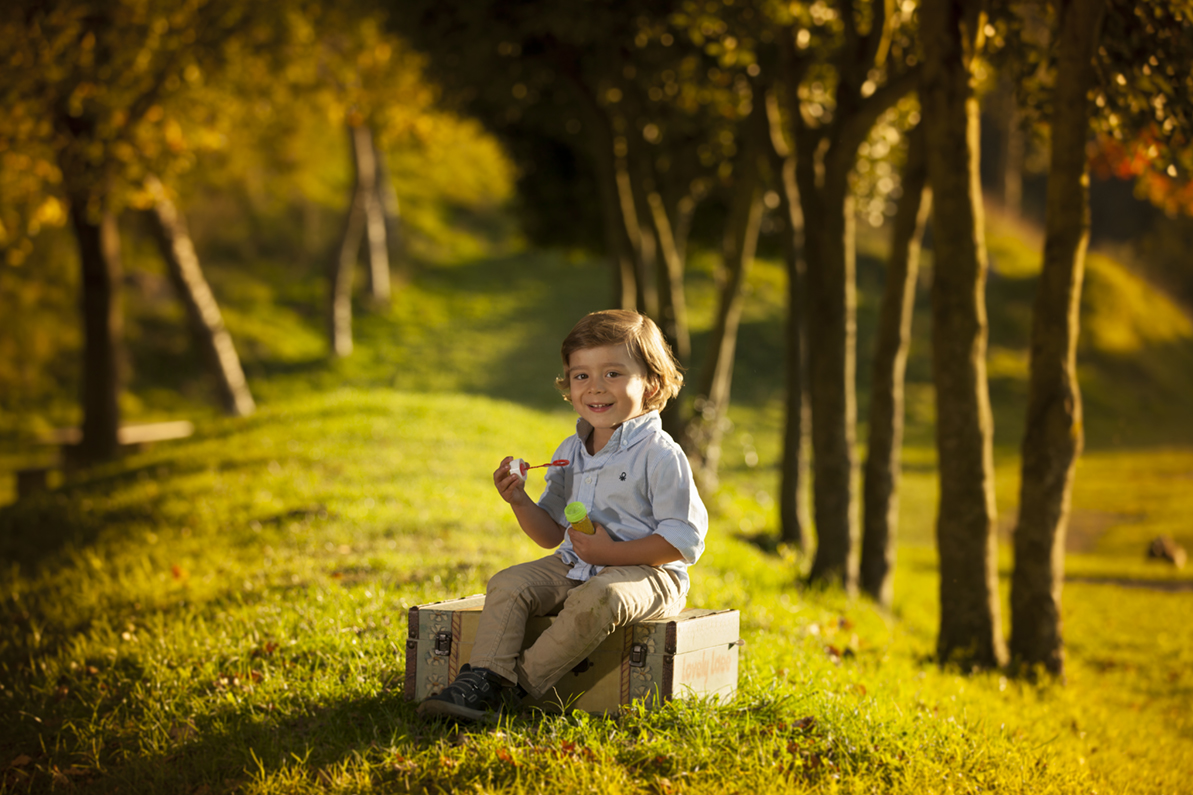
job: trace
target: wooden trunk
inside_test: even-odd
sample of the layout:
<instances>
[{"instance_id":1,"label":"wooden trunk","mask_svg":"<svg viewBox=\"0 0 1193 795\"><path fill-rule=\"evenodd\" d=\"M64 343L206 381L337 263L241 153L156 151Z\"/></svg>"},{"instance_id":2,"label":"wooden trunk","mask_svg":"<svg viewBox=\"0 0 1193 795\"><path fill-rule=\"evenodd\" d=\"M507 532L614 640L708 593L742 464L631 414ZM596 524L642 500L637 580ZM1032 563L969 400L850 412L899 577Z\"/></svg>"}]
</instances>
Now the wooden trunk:
<instances>
[{"instance_id":1,"label":"wooden trunk","mask_svg":"<svg viewBox=\"0 0 1193 795\"><path fill-rule=\"evenodd\" d=\"M619 628L590 655L556 684L554 693L540 700L526 700L523 705L548 710L579 709L596 714L614 713L640 698L653 708L673 698L717 696L723 703L736 693L740 639L738 610L688 609L676 616ZM420 702L452 682L463 664L469 662L485 596L478 595L410 608L406 652L405 700ZM531 618L523 647L529 647L551 624L555 617Z\"/></svg>"}]
</instances>

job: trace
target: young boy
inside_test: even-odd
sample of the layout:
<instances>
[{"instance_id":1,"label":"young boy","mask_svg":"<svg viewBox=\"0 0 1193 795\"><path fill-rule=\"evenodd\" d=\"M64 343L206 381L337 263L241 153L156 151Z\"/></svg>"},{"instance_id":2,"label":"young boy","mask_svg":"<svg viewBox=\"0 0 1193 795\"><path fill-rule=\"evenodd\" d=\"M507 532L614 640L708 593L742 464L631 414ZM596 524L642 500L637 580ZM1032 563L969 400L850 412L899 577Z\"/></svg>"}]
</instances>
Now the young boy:
<instances>
[{"instance_id":1,"label":"young boy","mask_svg":"<svg viewBox=\"0 0 1193 795\"><path fill-rule=\"evenodd\" d=\"M561 350L565 373L555 384L579 415L576 434L561 443L553 458L570 460L569 466L548 468L545 492L536 504L526 493L523 480L508 470L512 457L506 457L494 473L494 484L529 538L555 554L501 571L490 579L469 666L464 665L455 681L419 706L420 715L476 720L517 705L526 694L538 699L550 693L556 681L589 655L618 627L681 612L688 588L687 568L701 557L707 528L707 513L693 483L688 461L679 446L662 430L659 412L682 386L682 374L657 325L637 312L609 310L586 315L565 338ZM591 536L568 527L563 508L572 501L584 502L596 531ZM533 616L559 615L531 647L521 650L527 621Z\"/></svg>"}]
</instances>

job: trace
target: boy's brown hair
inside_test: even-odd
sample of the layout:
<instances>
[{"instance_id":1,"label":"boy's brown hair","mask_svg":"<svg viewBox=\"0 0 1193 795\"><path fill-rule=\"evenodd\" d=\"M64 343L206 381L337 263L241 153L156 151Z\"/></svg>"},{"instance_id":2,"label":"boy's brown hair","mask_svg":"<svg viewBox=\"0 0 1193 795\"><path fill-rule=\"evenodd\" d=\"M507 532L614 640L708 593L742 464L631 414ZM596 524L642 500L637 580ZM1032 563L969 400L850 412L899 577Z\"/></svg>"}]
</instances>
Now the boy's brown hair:
<instances>
[{"instance_id":1,"label":"boy's brown hair","mask_svg":"<svg viewBox=\"0 0 1193 795\"><path fill-rule=\"evenodd\" d=\"M577 323L562 343L561 350L565 373L556 379L556 387L570 403L569 379L566 372L571 354L582 349L625 344L633 357L647 370L646 380L651 390L644 398L643 406L646 411L662 410L670 399L677 395L683 384L681 369L660 329L649 317L631 310L605 310L588 314Z\"/></svg>"}]
</instances>

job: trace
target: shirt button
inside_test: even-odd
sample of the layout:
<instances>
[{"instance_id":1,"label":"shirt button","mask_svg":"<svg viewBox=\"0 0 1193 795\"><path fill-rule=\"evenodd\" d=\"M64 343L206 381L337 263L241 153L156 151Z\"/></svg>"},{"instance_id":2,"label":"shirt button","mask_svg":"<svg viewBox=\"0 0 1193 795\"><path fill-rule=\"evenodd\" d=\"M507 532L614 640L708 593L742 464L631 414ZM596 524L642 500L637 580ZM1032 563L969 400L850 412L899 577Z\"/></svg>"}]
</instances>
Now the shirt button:
<instances>
[{"instance_id":1,"label":"shirt button","mask_svg":"<svg viewBox=\"0 0 1193 795\"><path fill-rule=\"evenodd\" d=\"M592 479L591 477L587 477L585 481L586 483L590 484L592 483Z\"/></svg>"}]
</instances>

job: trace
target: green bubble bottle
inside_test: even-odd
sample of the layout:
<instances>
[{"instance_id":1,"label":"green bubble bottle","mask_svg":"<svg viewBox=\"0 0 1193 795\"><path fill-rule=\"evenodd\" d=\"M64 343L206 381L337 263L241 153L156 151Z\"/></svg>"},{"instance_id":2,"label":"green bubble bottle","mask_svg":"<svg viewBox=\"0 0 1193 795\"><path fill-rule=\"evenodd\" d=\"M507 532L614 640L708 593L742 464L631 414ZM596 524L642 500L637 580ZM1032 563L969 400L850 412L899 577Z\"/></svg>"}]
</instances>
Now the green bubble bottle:
<instances>
[{"instance_id":1,"label":"green bubble bottle","mask_svg":"<svg viewBox=\"0 0 1193 795\"><path fill-rule=\"evenodd\" d=\"M580 532L591 535L595 534L595 529L591 521L587 515L587 511L583 503L576 501L568 504L565 508L565 516L574 529Z\"/></svg>"}]
</instances>

